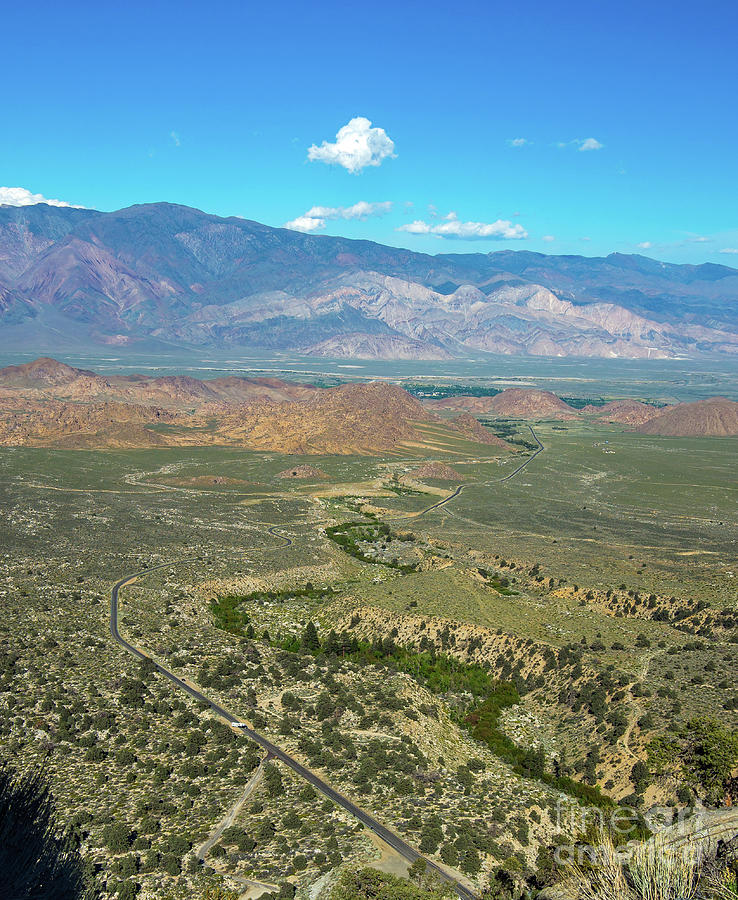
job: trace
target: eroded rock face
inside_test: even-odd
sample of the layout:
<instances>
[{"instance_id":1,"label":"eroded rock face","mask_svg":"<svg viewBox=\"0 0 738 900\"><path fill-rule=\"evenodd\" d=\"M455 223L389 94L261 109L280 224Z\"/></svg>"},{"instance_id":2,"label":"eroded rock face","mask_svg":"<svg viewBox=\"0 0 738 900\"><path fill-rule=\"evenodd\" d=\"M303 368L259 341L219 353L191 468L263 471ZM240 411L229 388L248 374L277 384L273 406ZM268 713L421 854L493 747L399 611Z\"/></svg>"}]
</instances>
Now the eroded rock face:
<instances>
[{"instance_id":1,"label":"eroded rock face","mask_svg":"<svg viewBox=\"0 0 738 900\"><path fill-rule=\"evenodd\" d=\"M441 347L425 342L390 334L386 335L375 335L358 332L329 338L306 349L305 354L310 356L349 359L435 360L451 359L452 355Z\"/></svg>"}]
</instances>

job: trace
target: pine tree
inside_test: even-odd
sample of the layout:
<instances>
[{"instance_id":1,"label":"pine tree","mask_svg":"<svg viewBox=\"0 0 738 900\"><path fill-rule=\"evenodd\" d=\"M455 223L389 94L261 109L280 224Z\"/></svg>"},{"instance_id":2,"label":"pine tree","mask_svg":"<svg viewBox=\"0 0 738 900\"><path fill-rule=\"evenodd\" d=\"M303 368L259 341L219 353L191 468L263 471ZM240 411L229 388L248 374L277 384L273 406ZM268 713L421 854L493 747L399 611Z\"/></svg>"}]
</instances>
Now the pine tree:
<instances>
[{"instance_id":1,"label":"pine tree","mask_svg":"<svg viewBox=\"0 0 738 900\"><path fill-rule=\"evenodd\" d=\"M305 652L313 653L320 649L320 642L317 630L315 624L311 621L309 621L306 626L301 639L301 649Z\"/></svg>"}]
</instances>

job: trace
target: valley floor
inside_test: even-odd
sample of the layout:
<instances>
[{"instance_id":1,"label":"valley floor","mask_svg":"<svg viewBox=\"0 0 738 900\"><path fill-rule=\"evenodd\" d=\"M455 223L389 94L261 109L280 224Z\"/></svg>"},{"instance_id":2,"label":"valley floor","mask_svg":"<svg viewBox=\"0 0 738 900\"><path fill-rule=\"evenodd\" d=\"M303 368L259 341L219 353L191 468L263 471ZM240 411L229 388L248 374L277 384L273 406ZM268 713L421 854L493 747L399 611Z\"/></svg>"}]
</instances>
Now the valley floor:
<instances>
[{"instance_id":1,"label":"valley floor","mask_svg":"<svg viewBox=\"0 0 738 900\"><path fill-rule=\"evenodd\" d=\"M214 448L98 452L4 449L0 455L0 592L4 613L0 626L0 755L25 769L44 767L63 818L72 824L108 895L141 889L142 897L198 896L218 881L249 895L289 880L303 897L327 897L341 868L366 861L402 868L353 816L243 737L112 642L108 624L110 585L128 572L166 564L122 590L120 628L126 638L254 727L462 882L481 890L499 865L528 872L570 819L576 801L559 774L628 802L676 802L674 783L634 781L633 770L651 739L705 713L737 726L736 441L652 437L576 422L535 425L545 450L511 478L524 456L472 456L464 445L435 458L427 448L380 456L296 457ZM478 673L519 687L519 702L501 706L495 728L513 744L504 751L469 728L488 690ZM418 467L435 461L453 467L464 485L413 476ZM319 481L278 477L298 461L326 473Z\"/></svg>"}]
</instances>

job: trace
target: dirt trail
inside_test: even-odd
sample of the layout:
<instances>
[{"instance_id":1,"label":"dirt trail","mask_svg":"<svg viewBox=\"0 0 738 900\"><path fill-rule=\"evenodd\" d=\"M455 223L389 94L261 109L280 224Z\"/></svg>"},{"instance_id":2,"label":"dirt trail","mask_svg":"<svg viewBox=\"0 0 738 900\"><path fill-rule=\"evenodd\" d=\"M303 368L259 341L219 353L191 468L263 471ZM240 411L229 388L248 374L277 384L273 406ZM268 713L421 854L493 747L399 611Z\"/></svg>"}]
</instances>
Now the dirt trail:
<instances>
[{"instance_id":1,"label":"dirt trail","mask_svg":"<svg viewBox=\"0 0 738 900\"><path fill-rule=\"evenodd\" d=\"M266 756L261 762L239 798L226 814L205 842L196 850L197 859L203 859L217 842L227 828L232 826L248 798L259 785L263 777L263 768Z\"/></svg>"},{"instance_id":2,"label":"dirt trail","mask_svg":"<svg viewBox=\"0 0 738 900\"><path fill-rule=\"evenodd\" d=\"M623 752L635 762L639 761L639 757L635 754L630 746L630 738L634 729L643 713L643 708L639 699L632 699L630 705L631 709L626 730L622 736L618 739L617 744L623 751ZM661 651L656 650L644 655L638 677L637 682L641 686L647 677L651 662Z\"/></svg>"}]
</instances>

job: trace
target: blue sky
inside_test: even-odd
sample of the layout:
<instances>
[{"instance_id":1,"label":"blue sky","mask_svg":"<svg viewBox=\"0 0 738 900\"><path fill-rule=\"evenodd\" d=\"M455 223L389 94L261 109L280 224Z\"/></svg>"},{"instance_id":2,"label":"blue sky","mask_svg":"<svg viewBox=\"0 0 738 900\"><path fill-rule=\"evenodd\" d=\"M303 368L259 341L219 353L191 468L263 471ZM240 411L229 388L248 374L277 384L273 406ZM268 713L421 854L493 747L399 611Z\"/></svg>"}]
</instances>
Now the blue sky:
<instances>
[{"instance_id":1,"label":"blue sky","mask_svg":"<svg viewBox=\"0 0 738 900\"><path fill-rule=\"evenodd\" d=\"M635 251L666 260L738 264L738 53L738 4L724 0L701 2L504 2L253 3L224 1L105 4L71 2L6 5L3 12L3 77L0 92L0 184L104 210L167 199L213 212L377 241L432 252L479 252L507 248L592 255ZM347 140L333 147L343 127L360 152L347 152Z\"/></svg>"}]
</instances>

